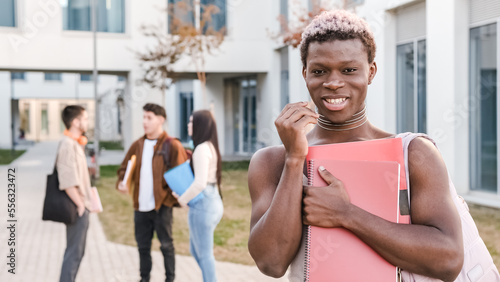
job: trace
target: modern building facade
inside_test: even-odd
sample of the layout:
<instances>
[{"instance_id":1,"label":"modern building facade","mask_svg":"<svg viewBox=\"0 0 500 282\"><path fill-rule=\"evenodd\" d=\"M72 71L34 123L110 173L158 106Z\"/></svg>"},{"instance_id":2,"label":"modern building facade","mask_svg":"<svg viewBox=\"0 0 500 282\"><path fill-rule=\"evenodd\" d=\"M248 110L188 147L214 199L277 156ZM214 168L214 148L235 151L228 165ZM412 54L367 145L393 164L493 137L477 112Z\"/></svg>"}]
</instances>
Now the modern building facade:
<instances>
[{"instance_id":1,"label":"modern building facade","mask_svg":"<svg viewBox=\"0 0 500 282\"><path fill-rule=\"evenodd\" d=\"M498 152L500 125L498 119L499 44L500 2L495 0L365 0L351 2L357 14L365 18L372 27L376 38L378 73L369 90L367 101L368 114L372 123L389 132L417 131L426 133L436 140L458 192L470 201L500 207ZM175 0L154 0L136 1L126 0L99 0L99 9L107 11L99 16L97 40L97 65L101 73L125 76L124 89L123 135L126 147L142 133L141 120L143 104L150 101L165 104L167 111L169 132L187 141L186 123L192 110L212 108L218 123L220 147L224 156L250 157L259 148L281 144L273 123L286 103L309 99L301 73L302 68L298 50L283 44L268 34L281 30L276 16L283 13L292 21L295 15L294 1L238 0L200 1L218 5L221 11L214 23L214 28L226 27L226 37L219 50L206 58L205 68L207 81L205 89L195 78L196 71L189 58L182 59L175 67L184 77L163 93L135 83L143 74L131 50L143 50L151 42L140 34L139 25L163 23L168 33L168 17L157 8ZM12 84L8 72L31 71L90 73L93 67L92 34L89 27L89 0L33 1L9 0L0 11L0 43L0 84L0 112L2 119L9 118ZM10 146L9 136L1 136L0 146ZM303 12L310 8L310 1L302 0ZM1 132L9 132L9 125L1 123ZM191 18L197 24L198 11Z\"/></svg>"},{"instance_id":2,"label":"modern building facade","mask_svg":"<svg viewBox=\"0 0 500 282\"><path fill-rule=\"evenodd\" d=\"M499 36L500 2L492 0L446 0L442 1L388 0L351 1L357 14L365 18L372 27L378 46L377 56L378 74L369 89L367 101L369 119L376 125L389 132L425 132L436 141L445 160L451 177L459 193L470 201L500 207L500 200L498 154L499 135L498 98ZM228 35L220 53L207 60L207 87L209 106L213 108L220 128L220 138L225 155L250 155L261 147L280 144L273 121L286 103L309 99L303 80L298 50L271 40L264 30L279 31L276 14L285 13L292 21L295 12L292 1L283 1L257 5L244 0L235 11L227 10ZM194 104L194 110L203 107L200 83L184 81L170 89L168 96L169 113L180 116L188 116ZM184 122L180 119L178 124L171 125L173 131L183 137ZM188 66L178 68L192 74L194 70ZM309 1L302 1L304 8L311 6ZM259 14L259 20L255 22L255 14ZM242 62L240 56L249 61Z\"/></svg>"}]
</instances>

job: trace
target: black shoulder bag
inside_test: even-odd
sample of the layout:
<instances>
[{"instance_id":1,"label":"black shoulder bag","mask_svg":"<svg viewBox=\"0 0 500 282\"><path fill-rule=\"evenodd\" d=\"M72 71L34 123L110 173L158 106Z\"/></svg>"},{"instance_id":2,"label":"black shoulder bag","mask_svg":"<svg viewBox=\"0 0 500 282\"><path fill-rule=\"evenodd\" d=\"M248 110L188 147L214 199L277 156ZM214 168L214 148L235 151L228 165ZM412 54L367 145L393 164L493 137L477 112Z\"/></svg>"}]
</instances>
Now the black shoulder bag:
<instances>
[{"instance_id":1,"label":"black shoulder bag","mask_svg":"<svg viewBox=\"0 0 500 282\"><path fill-rule=\"evenodd\" d=\"M55 161L53 173L47 176L46 189L46 193L44 202L42 219L47 220L64 223L69 225L75 223L78 216L77 207L65 191L59 189L59 184L57 168L57 156ZM58 146L57 155L59 152L59 148Z\"/></svg>"}]
</instances>

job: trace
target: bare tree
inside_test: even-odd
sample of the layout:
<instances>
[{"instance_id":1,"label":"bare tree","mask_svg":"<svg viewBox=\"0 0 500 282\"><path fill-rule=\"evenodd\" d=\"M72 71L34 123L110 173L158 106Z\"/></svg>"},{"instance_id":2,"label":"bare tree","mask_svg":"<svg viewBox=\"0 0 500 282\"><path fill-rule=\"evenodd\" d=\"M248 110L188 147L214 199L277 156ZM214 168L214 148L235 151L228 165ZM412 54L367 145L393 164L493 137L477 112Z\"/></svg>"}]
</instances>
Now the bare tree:
<instances>
[{"instance_id":1,"label":"bare tree","mask_svg":"<svg viewBox=\"0 0 500 282\"><path fill-rule=\"evenodd\" d=\"M214 54L214 51L218 50L224 40L226 31L225 27L215 30L212 23L214 15L221 11L216 5L201 5L199 1L187 0L182 0L168 6L165 10L170 19L169 26L170 33L165 33L163 24L153 25L141 25L141 31L146 37L154 39L155 43L152 47L148 47L144 52L135 52L140 61L141 68L145 71L141 82L148 84L153 88L159 89L163 92L169 88L170 84L176 81L181 75L174 70L174 65L184 56L189 57L192 64L201 83L204 100L204 104L206 107L206 84L205 61L206 56ZM199 22L196 20L199 14Z\"/></svg>"}]
</instances>

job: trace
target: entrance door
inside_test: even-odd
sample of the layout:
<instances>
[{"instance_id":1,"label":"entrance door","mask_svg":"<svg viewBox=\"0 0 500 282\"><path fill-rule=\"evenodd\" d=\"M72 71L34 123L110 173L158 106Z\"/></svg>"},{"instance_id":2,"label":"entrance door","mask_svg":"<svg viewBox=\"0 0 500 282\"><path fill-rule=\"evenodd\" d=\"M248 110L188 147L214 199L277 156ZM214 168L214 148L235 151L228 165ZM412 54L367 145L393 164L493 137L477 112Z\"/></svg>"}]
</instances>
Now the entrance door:
<instances>
[{"instance_id":1,"label":"entrance door","mask_svg":"<svg viewBox=\"0 0 500 282\"><path fill-rule=\"evenodd\" d=\"M257 79L253 76L249 77L239 78L231 80L232 89L233 113L233 150L235 154L250 154L256 151L257 136L256 113Z\"/></svg>"}]
</instances>

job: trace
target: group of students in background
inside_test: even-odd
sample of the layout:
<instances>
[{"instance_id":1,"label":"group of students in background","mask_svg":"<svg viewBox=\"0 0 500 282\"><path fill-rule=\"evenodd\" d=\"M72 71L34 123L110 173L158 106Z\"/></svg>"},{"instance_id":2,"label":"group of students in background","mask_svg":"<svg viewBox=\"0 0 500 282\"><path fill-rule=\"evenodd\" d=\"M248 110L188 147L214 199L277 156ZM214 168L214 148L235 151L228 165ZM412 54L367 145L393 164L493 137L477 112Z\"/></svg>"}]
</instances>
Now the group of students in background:
<instances>
[{"instance_id":1,"label":"group of students in background","mask_svg":"<svg viewBox=\"0 0 500 282\"><path fill-rule=\"evenodd\" d=\"M194 111L187 126L188 132L192 138L194 146L192 154L188 153L179 140L168 135L163 126L167 118L165 109L160 105L149 103L143 107L143 121L144 135L131 145L117 173L118 177L116 184L117 190L123 193L131 194L133 200L135 236L139 253L141 282L150 281L150 274L152 267L151 247L154 231L156 233L161 245L167 282L175 281L175 253L172 234L173 207L189 208L188 219L190 234L190 251L201 269L204 282L216 281L215 262L213 251L213 242L214 232L223 215L223 205L220 191L222 162L218 143L216 123L211 112L207 110ZM61 282L74 281L84 254L87 230L89 225L89 194L90 184L84 149L86 142L84 135L88 126L88 118L84 107L72 105L63 109L62 118L67 129L58 151L58 156L70 156L57 158L57 170L69 172L59 174L60 189L66 191L77 207L79 217L75 223L66 225L67 231L67 246L64 256L60 279ZM194 181L182 196L175 194L168 186L163 176L166 171L179 165L189 160L194 176ZM132 187L127 187L123 180L128 162L133 155L137 156L134 170L130 172ZM190 201L200 193L204 195L197 201Z\"/></svg>"}]
</instances>

